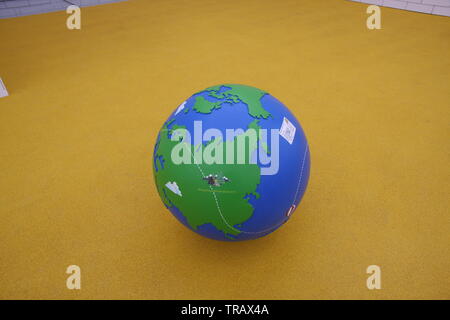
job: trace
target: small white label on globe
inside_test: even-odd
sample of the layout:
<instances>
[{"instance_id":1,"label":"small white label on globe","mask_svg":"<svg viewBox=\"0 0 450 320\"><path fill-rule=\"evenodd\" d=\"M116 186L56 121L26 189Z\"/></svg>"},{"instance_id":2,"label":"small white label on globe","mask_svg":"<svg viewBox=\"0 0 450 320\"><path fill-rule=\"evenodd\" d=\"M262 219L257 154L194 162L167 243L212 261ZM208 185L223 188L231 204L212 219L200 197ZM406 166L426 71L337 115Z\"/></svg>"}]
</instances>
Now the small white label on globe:
<instances>
[{"instance_id":1,"label":"small white label on globe","mask_svg":"<svg viewBox=\"0 0 450 320\"><path fill-rule=\"evenodd\" d=\"M4 84L3 83L2 79L0 77L0 97L4 97L8 96L8 93L6 88Z\"/></svg>"},{"instance_id":2,"label":"small white label on globe","mask_svg":"<svg viewBox=\"0 0 450 320\"><path fill-rule=\"evenodd\" d=\"M169 182L171 181L167 182L165 186L174 193L178 195L178 196L182 196L182 194L176 182Z\"/></svg>"},{"instance_id":3,"label":"small white label on globe","mask_svg":"<svg viewBox=\"0 0 450 320\"><path fill-rule=\"evenodd\" d=\"M290 144L292 144L295 136L296 128L288 119L284 117L282 125L280 129L280 135Z\"/></svg>"},{"instance_id":4,"label":"small white label on globe","mask_svg":"<svg viewBox=\"0 0 450 320\"><path fill-rule=\"evenodd\" d=\"M175 113L176 116L180 111L182 111L184 109L186 102L186 101L182 103L177 109Z\"/></svg>"}]
</instances>

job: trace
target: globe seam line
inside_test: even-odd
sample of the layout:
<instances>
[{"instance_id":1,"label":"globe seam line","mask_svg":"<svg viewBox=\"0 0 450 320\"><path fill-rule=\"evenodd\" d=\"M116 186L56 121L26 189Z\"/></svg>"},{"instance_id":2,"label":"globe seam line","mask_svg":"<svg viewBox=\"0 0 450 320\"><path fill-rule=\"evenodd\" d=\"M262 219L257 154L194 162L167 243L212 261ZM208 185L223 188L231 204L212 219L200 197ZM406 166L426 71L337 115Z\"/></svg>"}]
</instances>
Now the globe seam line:
<instances>
[{"instance_id":1,"label":"globe seam line","mask_svg":"<svg viewBox=\"0 0 450 320\"><path fill-rule=\"evenodd\" d=\"M219 214L224 223L231 229L242 233L251 234L257 234L264 233L268 231L272 230L280 226L282 223L279 224L273 227L256 232L252 232L248 231L240 230L230 225L227 221L223 215L219 205L217 197L212 187L210 185L209 187L212 192L213 196L215 200L216 206ZM195 159L191 151L191 154L194 160L194 162L202 175L203 176L204 176L204 172L203 171L197 163L195 163Z\"/></svg>"},{"instance_id":2,"label":"globe seam line","mask_svg":"<svg viewBox=\"0 0 450 320\"><path fill-rule=\"evenodd\" d=\"M224 223L231 229L242 233L249 234L257 234L264 233L277 228L282 225L284 221L276 225L276 226L259 231L255 232L240 230L230 225L224 217L221 211L216 194L211 186L209 186L215 200L216 206L219 214ZM303 175L304 167L306 156L308 149L308 145L306 145L302 162L302 165L298 184L295 196L293 201L293 205L295 203L301 183ZM191 151L191 155L194 161L194 162L202 175L204 177L204 173L200 167L198 163L195 163L195 158Z\"/></svg>"},{"instance_id":3,"label":"globe seam line","mask_svg":"<svg viewBox=\"0 0 450 320\"><path fill-rule=\"evenodd\" d=\"M296 192L294 197L292 205L293 204L294 204L298 194L299 189L301 184L303 173L304 167L306 156L308 149L308 145L306 145L304 154L302 164L300 175L300 176Z\"/></svg>"},{"instance_id":4,"label":"globe seam line","mask_svg":"<svg viewBox=\"0 0 450 320\"><path fill-rule=\"evenodd\" d=\"M305 162L306 156L308 149L308 145L306 145L304 155L303 157L301 170L298 185L293 204L294 203L297 196L302 179L303 175L304 164ZM277 228L282 225L285 221L283 221L275 226L261 231L255 232L244 231L240 230L241 232L245 233L256 234L263 233L268 231L273 230Z\"/></svg>"},{"instance_id":5,"label":"globe seam line","mask_svg":"<svg viewBox=\"0 0 450 320\"><path fill-rule=\"evenodd\" d=\"M213 196L215 200L216 206L218 210L218 212L220 216L223 221L230 229L240 232L241 230L236 229L227 222L222 213L216 196L214 191L210 185L209 186L209 187L212 192ZM195 166L196 165L200 172L202 176L205 176L204 172L203 172L198 163L195 162L195 158L191 151L191 155L194 161Z\"/></svg>"}]
</instances>

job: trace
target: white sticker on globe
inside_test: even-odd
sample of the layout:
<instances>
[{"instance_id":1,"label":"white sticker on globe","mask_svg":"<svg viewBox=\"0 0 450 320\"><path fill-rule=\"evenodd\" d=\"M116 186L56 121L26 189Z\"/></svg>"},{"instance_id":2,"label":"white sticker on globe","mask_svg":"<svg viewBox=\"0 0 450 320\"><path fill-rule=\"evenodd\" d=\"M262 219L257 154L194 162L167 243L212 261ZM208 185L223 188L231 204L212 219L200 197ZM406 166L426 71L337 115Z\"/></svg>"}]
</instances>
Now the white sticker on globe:
<instances>
[{"instance_id":1,"label":"white sticker on globe","mask_svg":"<svg viewBox=\"0 0 450 320\"><path fill-rule=\"evenodd\" d=\"M182 194L176 182L170 182L170 181L166 183L165 186L174 193L181 197L182 195Z\"/></svg>"},{"instance_id":2,"label":"white sticker on globe","mask_svg":"<svg viewBox=\"0 0 450 320\"><path fill-rule=\"evenodd\" d=\"M4 97L8 96L8 92L4 84L3 83L2 79L0 77L0 98L3 97Z\"/></svg>"},{"instance_id":3,"label":"white sticker on globe","mask_svg":"<svg viewBox=\"0 0 450 320\"><path fill-rule=\"evenodd\" d=\"M283 122L279 132L282 137L290 144L292 144L295 136L296 128L288 119L284 117L283 120Z\"/></svg>"},{"instance_id":4,"label":"white sticker on globe","mask_svg":"<svg viewBox=\"0 0 450 320\"><path fill-rule=\"evenodd\" d=\"M185 105L187 101L184 101L183 103L179 105L175 113L175 115L176 115L185 108Z\"/></svg>"}]
</instances>

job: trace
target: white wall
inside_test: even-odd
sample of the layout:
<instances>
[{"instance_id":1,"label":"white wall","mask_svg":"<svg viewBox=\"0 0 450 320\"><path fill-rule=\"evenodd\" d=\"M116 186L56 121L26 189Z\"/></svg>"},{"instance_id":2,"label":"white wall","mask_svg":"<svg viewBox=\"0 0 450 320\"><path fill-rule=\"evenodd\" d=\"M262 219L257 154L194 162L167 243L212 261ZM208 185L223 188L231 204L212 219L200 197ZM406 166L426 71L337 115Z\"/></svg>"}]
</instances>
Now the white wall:
<instances>
[{"instance_id":1,"label":"white wall","mask_svg":"<svg viewBox=\"0 0 450 320\"><path fill-rule=\"evenodd\" d=\"M0 18L14 17L47 12L64 10L71 4L82 6L87 6L120 1L125 1L123 0L41 0L0 0ZM349 0L351 1L371 4L419 12L446 16L450 16L450 0Z\"/></svg>"},{"instance_id":2,"label":"white wall","mask_svg":"<svg viewBox=\"0 0 450 320\"><path fill-rule=\"evenodd\" d=\"M41 13L64 10L70 5L73 4L80 6L89 6L120 1L124 0L58 0L0 0L0 18L7 18Z\"/></svg>"},{"instance_id":3,"label":"white wall","mask_svg":"<svg viewBox=\"0 0 450 320\"><path fill-rule=\"evenodd\" d=\"M446 16L450 16L450 0L349 0L351 1L377 5L382 6L401 9L419 12L423 13L441 15Z\"/></svg>"}]
</instances>

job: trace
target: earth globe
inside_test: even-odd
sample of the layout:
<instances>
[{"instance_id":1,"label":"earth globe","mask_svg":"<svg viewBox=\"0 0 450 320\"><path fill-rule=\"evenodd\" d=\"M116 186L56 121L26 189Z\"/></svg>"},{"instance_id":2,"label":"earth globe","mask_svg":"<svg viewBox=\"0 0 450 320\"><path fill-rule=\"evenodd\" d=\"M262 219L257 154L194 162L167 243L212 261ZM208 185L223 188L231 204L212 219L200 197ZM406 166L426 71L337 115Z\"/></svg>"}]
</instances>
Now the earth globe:
<instances>
[{"instance_id":1,"label":"earth globe","mask_svg":"<svg viewBox=\"0 0 450 320\"><path fill-rule=\"evenodd\" d=\"M307 141L300 123L285 105L265 91L249 86L237 84L224 84L207 88L194 94L176 108L163 125L158 135L153 152L153 170L156 187L163 204L180 222L193 231L205 237L217 240L228 241L250 240L262 237L276 230L290 218L298 206L305 192L308 183L310 171L310 155Z\"/></svg>"}]
</instances>

